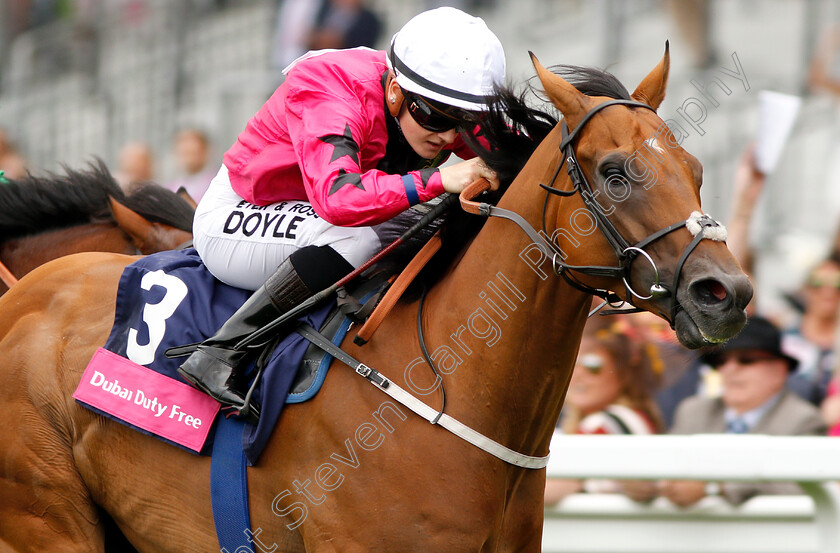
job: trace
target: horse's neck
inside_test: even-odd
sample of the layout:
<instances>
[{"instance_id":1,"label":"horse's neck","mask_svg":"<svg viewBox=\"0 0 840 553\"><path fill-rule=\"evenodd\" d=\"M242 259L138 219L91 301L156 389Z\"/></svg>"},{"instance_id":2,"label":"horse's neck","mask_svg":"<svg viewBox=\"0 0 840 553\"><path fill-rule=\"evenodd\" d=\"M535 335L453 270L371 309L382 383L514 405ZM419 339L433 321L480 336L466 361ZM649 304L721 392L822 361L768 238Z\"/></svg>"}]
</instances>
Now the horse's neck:
<instances>
[{"instance_id":1,"label":"horse's neck","mask_svg":"<svg viewBox=\"0 0 840 553\"><path fill-rule=\"evenodd\" d=\"M51 260L70 254L91 251L105 251L130 254L136 253L136 249L116 223L104 222L102 223L92 223L57 229L13 239L0 243L0 257L9 270L19 279L35 268Z\"/></svg>"},{"instance_id":2,"label":"horse's neck","mask_svg":"<svg viewBox=\"0 0 840 553\"><path fill-rule=\"evenodd\" d=\"M578 347L591 297L571 287L551 271L549 260L536 267L537 254L526 234L510 221L491 217L454 270L434 291L426 308L429 320L446 321L447 327L437 330L438 340L443 339L464 362L443 379L448 397L447 410L457 416L459 411L479 428L490 428L494 438L523 451L543 453L558 416ZM543 194L532 179L517 179L499 205L523 215L536 229L541 227ZM448 339L440 336L444 331L452 333ZM557 215L549 209L549 220Z\"/></svg>"}]
</instances>

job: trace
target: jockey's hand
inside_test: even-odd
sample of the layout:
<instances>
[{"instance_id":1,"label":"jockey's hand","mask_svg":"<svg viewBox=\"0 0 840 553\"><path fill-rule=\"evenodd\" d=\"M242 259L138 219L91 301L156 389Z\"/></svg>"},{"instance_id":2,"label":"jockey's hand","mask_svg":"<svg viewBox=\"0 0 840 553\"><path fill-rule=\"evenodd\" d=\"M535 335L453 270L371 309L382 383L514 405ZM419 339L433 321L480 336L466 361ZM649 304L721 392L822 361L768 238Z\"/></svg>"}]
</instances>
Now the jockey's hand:
<instances>
[{"instance_id":1,"label":"jockey's hand","mask_svg":"<svg viewBox=\"0 0 840 553\"><path fill-rule=\"evenodd\" d=\"M443 186L446 192L458 194L469 185L480 178L486 178L491 184L491 189L496 191L499 187L499 180L496 172L491 169L479 158L473 158L473 159L461 162L448 166L440 168L441 177Z\"/></svg>"}]
</instances>

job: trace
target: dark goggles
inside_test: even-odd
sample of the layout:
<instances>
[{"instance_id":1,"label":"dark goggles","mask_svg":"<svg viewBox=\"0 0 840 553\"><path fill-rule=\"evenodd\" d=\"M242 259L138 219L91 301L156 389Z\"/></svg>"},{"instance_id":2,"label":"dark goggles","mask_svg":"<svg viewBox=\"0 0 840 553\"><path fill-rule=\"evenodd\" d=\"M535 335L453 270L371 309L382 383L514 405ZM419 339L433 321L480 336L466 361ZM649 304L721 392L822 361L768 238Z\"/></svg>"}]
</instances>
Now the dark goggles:
<instances>
[{"instance_id":1,"label":"dark goggles","mask_svg":"<svg viewBox=\"0 0 840 553\"><path fill-rule=\"evenodd\" d=\"M475 126L479 120L477 114L463 109L438 103L411 92L404 91L405 101L410 115L420 126L429 131L437 133L445 132L457 128L461 130L468 129Z\"/></svg>"}]
</instances>

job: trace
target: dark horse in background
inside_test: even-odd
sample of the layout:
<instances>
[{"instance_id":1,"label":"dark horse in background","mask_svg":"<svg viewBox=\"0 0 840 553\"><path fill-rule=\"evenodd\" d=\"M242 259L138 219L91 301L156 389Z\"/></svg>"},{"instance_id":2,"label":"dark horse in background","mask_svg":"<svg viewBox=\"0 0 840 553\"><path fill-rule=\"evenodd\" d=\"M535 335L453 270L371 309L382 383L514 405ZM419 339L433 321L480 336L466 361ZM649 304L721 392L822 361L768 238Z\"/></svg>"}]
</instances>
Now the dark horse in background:
<instances>
[{"instance_id":1,"label":"dark horse in background","mask_svg":"<svg viewBox=\"0 0 840 553\"><path fill-rule=\"evenodd\" d=\"M66 170L66 175L30 176L0 184L0 262L18 279L43 263L68 254L92 251L131 254L147 254L175 248L190 239L195 203L188 195L176 194L153 183L143 183L126 196L103 163L99 162L86 171ZM0 281L0 296L9 289Z\"/></svg>"}]
</instances>

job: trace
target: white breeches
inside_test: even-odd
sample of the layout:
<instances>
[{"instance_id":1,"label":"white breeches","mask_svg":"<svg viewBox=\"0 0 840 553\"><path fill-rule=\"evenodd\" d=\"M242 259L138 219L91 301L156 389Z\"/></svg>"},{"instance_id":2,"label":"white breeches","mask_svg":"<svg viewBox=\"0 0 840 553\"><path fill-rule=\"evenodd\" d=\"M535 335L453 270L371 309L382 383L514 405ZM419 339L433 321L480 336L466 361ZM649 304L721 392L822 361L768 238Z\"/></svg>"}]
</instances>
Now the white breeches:
<instances>
[{"instance_id":1,"label":"white breeches","mask_svg":"<svg viewBox=\"0 0 840 553\"><path fill-rule=\"evenodd\" d=\"M309 245L322 246L329 245L355 267L360 266L380 249L380 239L371 227L341 227L332 225L318 216L308 202L293 200L258 206L246 202L231 188L227 168L223 165L209 187L196 210L193 226L194 245L204 263L214 276L229 285L255 291L276 269L288 257L296 250Z\"/></svg>"}]
</instances>

